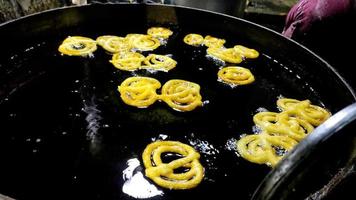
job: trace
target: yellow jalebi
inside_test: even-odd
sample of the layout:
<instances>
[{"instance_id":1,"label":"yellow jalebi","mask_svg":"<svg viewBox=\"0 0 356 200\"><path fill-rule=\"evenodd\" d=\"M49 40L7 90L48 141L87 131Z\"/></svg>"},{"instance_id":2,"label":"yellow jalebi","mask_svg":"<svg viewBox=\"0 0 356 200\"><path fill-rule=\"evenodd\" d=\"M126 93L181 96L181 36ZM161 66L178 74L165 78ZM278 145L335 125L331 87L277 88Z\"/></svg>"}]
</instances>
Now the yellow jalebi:
<instances>
[{"instance_id":1,"label":"yellow jalebi","mask_svg":"<svg viewBox=\"0 0 356 200\"><path fill-rule=\"evenodd\" d=\"M235 53L236 52L247 58L257 58L259 56L259 52L254 49L251 49L241 45L238 45L234 46Z\"/></svg>"},{"instance_id":2,"label":"yellow jalebi","mask_svg":"<svg viewBox=\"0 0 356 200\"><path fill-rule=\"evenodd\" d=\"M131 46L127 39L122 37L106 35L105 36L101 36L96 39L96 42L101 46L107 51L111 53L127 52L130 51L131 47Z\"/></svg>"},{"instance_id":3,"label":"yellow jalebi","mask_svg":"<svg viewBox=\"0 0 356 200\"><path fill-rule=\"evenodd\" d=\"M276 165L282 157L282 155L279 155L277 151L279 149L287 151L291 150L297 143L296 141L288 137L284 136L271 136L262 132L262 133L258 134L250 135L243 137L237 142L237 149L239 154L245 159L251 162L259 164L266 164L272 166L272 167Z\"/></svg>"},{"instance_id":4,"label":"yellow jalebi","mask_svg":"<svg viewBox=\"0 0 356 200\"><path fill-rule=\"evenodd\" d=\"M140 69L143 61L144 61L145 57L143 55L136 52L125 52L121 53L118 53L113 55L112 60L109 61L117 68L121 70L128 71L134 71Z\"/></svg>"},{"instance_id":5,"label":"yellow jalebi","mask_svg":"<svg viewBox=\"0 0 356 200\"><path fill-rule=\"evenodd\" d=\"M203 36L202 36L198 34L191 33L191 34L186 35L183 40L186 44L193 46L199 46L203 44L204 43L204 39Z\"/></svg>"},{"instance_id":6,"label":"yellow jalebi","mask_svg":"<svg viewBox=\"0 0 356 200\"><path fill-rule=\"evenodd\" d=\"M207 54L208 54L223 61L236 64L241 63L243 59L241 54L237 53L233 48L227 48L229 49L223 48L211 47L207 49Z\"/></svg>"},{"instance_id":7,"label":"yellow jalebi","mask_svg":"<svg viewBox=\"0 0 356 200\"><path fill-rule=\"evenodd\" d=\"M217 38L209 35L205 37L204 40L204 45L208 47L213 47L220 48L224 46L222 45L224 45L226 41L223 39Z\"/></svg>"},{"instance_id":8,"label":"yellow jalebi","mask_svg":"<svg viewBox=\"0 0 356 200\"><path fill-rule=\"evenodd\" d=\"M126 104L140 108L143 108L147 107L152 104L158 99L158 94L157 96L156 90L161 87L161 85L159 81L155 79L146 77L131 77L124 80L118 88L118 90L122 99Z\"/></svg>"},{"instance_id":9,"label":"yellow jalebi","mask_svg":"<svg viewBox=\"0 0 356 200\"><path fill-rule=\"evenodd\" d=\"M285 112L280 113L268 112L261 112L256 114L253 118L253 120L257 126L258 126L268 134L273 135L282 135L287 136L297 141L300 141L315 129L311 124L304 120L299 118L291 117Z\"/></svg>"},{"instance_id":10,"label":"yellow jalebi","mask_svg":"<svg viewBox=\"0 0 356 200\"><path fill-rule=\"evenodd\" d=\"M198 106L202 106L202 98L200 94L200 87L198 84L187 81L181 80L171 80L165 83L162 88L162 94L158 95L155 91L161 87L160 82L156 79L145 77L131 77L124 80L118 88L119 93L120 92L122 100L128 105L135 106L141 108L147 107L152 104L159 99L165 102L172 108L178 111L189 111L193 110Z\"/></svg>"},{"instance_id":11,"label":"yellow jalebi","mask_svg":"<svg viewBox=\"0 0 356 200\"><path fill-rule=\"evenodd\" d=\"M219 70L218 73L218 77L224 82L237 85L244 85L252 83L255 79L253 75L250 70L242 67L229 66L231 67L226 67Z\"/></svg>"},{"instance_id":12,"label":"yellow jalebi","mask_svg":"<svg viewBox=\"0 0 356 200\"><path fill-rule=\"evenodd\" d=\"M202 180L204 176L204 170L203 166L199 162L200 155L195 149L188 145L179 142L173 141L157 141L148 145L145 149L142 155L143 161L145 168L145 175L152 180L158 185L165 188L172 189L180 190L193 188L197 186ZM171 153L178 154L183 157L164 164L161 158L162 153ZM174 171L181 168L189 170L184 172L180 173Z\"/></svg>"},{"instance_id":13,"label":"yellow jalebi","mask_svg":"<svg viewBox=\"0 0 356 200\"><path fill-rule=\"evenodd\" d=\"M58 50L60 52L63 54L71 56L85 56L89 55L95 51L97 49L96 42L90 38L78 36L70 36L66 38L59 47Z\"/></svg>"},{"instance_id":14,"label":"yellow jalebi","mask_svg":"<svg viewBox=\"0 0 356 200\"><path fill-rule=\"evenodd\" d=\"M151 51L159 47L160 45L160 41L156 38L153 37L149 35L139 34L128 34L126 37L126 38L131 45L132 47L140 51Z\"/></svg>"},{"instance_id":15,"label":"yellow jalebi","mask_svg":"<svg viewBox=\"0 0 356 200\"><path fill-rule=\"evenodd\" d=\"M176 80L171 80L165 83L162 88L162 93L160 98L165 102L171 107L176 110L181 111L190 111L194 109L198 106L202 106L202 98L200 94L200 87L198 84L191 82L182 80L174 79Z\"/></svg>"},{"instance_id":16,"label":"yellow jalebi","mask_svg":"<svg viewBox=\"0 0 356 200\"><path fill-rule=\"evenodd\" d=\"M312 106L310 101L308 100L301 101L294 99L282 98L277 101L277 105L284 111L288 113L289 115L293 115L300 118L305 120L315 126L318 126L330 117L331 114L325 109L318 106L313 105Z\"/></svg>"},{"instance_id":17,"label":"yellow jalebi","mask_svg":"<svg viewBox=\"0 0 356 200\"><path fill-rule=\"evenodd\" d=\"M242 157L252 162L261 164L268 163L273 166L281 159L281 155L275 156L276 148L279 144L283 150L288 150L304 138L314 130L313 126L318 126L332 115L327 110L317 106L311 105L310 100L301 101L294 99L281 98L277 102L278 107L283 110L281 113L269 112L261 112L256 114L253 118L253 120L257 126L261 129L261 133L256 135L249 135L239 140L237 144L238 150Z\"/></svg>"},{"instance_id":18,"label":"yellow jalebi","mask_svg":"<svg viewBox=\"0 0 356 200\"><path fill-rule=\"evenodd\" d=\"M154 54L151 54L147 56L144 61L144 65L141 67L144 69L154 70L159 71L163 71L167 72L172 69L176 67L177 62L171 58L167 56Z\"/></svg>"},{"instance_id":19,"label":"yellow jalebi","mask_svg":"<svg viewBox=\"0 0 356 200\"><path fill-rule=\"evenodd\" d=\"M147 34L152 36L153 37L166 39L170 37L173 33L170 29L162 27L152 27L147 30Z\"/></svg>"}]
</instances>

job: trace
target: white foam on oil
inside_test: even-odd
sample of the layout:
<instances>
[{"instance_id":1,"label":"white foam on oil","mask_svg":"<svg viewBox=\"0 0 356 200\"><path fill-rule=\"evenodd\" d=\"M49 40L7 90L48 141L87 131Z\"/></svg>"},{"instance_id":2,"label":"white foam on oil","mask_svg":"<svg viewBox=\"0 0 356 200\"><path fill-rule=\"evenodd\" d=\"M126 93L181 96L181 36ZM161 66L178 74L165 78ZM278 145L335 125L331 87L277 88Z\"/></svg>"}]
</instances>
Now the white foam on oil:
<instances>
[{"instance_id":1,"label":"white foam on oil","mask_svg":"<svg viewBox=\"0 0 356 200\"><path fill-rule=\"evenodd\" d=\"M142 172L137 170L140 166L140 161L136 158L132 158L134 159L129 159L127 162L127 167L123 172L122 179L123 177L124 183L122 189L123 192L128 195L135 198L140 199L153 198L151 197L159 196L163 195L163 191L159 190L156 186L150 183L144 176Z\"/></svg>"}]
</instances>

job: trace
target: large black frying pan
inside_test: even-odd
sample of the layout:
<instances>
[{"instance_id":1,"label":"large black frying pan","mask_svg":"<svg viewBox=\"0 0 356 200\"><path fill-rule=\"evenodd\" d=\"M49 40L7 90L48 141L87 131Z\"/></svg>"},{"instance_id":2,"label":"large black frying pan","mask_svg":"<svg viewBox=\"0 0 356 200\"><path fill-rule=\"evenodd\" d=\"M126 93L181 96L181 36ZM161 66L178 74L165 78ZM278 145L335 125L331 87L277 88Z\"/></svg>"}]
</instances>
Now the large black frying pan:
<instances>
[{"instance_id":1,"label":"large black frying pan","mask_svg":"<svg viewBox=\"0 0 356 200\"><path fill-rule=\"evenodd\" d=\"M135 196L162 199L224 198L249 199L262 180L271 169L263 165L252 164L237 156L231 143L232 139L237 139L243 134L252 134L252 116L262 108L277 112L276 101L279 96L300 99L310 99L314 104L323 105L334 113L355 101L355 94L335 70L312 52L272 31L246 21L224 15L193 9L171 6L115 4L86 6L62 8L30 16L1 25L0 32L2 41L0 58L0 193L18 199L131 199ZM101 49L96 50L94 58L86 58L61 56L57 50L58 46L67 36L80 35L93 38L108 34L124 36L128 33L145 33L150 26L167 26L175 32L166 45L157 49L155 53L170 54L178 61L177 67L168 73L151 73L144 71L133 73L117 70L108 61L111 57ZM205 169L205 178L197 188L184 191L171 191L157 187L150 181L144 181L141 154L147 144L156 139L176 140L194 146L201 154L201 161ZM201 92L206 105L191 112L181 113L173 110L164 104L158 102L146 109L139 109L125 105L120 98L117 87L125 78L137 75L153 77L164 83L169 79L178 78L201 84ZM257 81L251 85L231 88L217 81L217 72L220 64L205 57L205 47L195 48L186 45L181 41L185 35L192 32L224 38L228 41L226 46L240 44L259 50L261 55L258 59L245 62L240 65L251 69ZM147 186L153 187L147 192Z\"/></svg>"}]
</instances>

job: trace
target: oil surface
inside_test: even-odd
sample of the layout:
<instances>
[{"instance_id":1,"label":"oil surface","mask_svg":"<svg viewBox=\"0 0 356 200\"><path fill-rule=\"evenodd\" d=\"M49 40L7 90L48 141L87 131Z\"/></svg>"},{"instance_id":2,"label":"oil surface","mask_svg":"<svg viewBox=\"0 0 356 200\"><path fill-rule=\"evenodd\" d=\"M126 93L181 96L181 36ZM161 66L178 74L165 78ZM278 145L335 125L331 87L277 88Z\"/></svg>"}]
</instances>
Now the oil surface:
<instances>
[{"instance_id":1,"label":"oil surface","mask_svg":"<svg viewBox=\"0 0 356 200\"><path fill-rule=\"evenodd\" d=\"M163 72L152 73L147 71L126 72L115 69L109 61L112 57L99 47L92 58L61 56L57 49L60 43L69 35L78 35L90 37L94 39L98 36L112 34L124 37L127 33L145 33L148 27L129 27L122 31L109 29L100 33L76 29L61 33L56 37L39 41L33 41L1 62L0 75L1 79L0 120L1 124L0 143L0 193L19 199L121 199L149 198L156 199L179 199L235 197L239 199L249 199L260 182L271 169L267 166L250 163L237 156L230 144L233 138L237 139L243 134L253 134L252 116L262 108L272 111L277 111L276 100L281 96L299 99L309 99L315 104L322 105L317 94L297 72L270 58L266 52L253 46L249 46L248 41L241 42L237 36L226 35L222 32L208 32L193 30L184 30L171 26L174 34L165 45L152 52L159 54L170 54L178 62L177 67L167 73ZM144 171L141 155L146 145L158 139L175 140L194 146L201 155L200 160L205 169L205 178L199 186L191 190L179 191L172 191L158 187L144 176ZM163 84L171 79L182 79L197 83L201 86L201 92L205 105L191 112L182 113L173 110L163 103L157 102L148 108L142 109L128 106L121 101L117 88L125 78L136 75L154 77ZM206 57L206 47L192 47L183 43L183 36L192 32L220 37L227 40L227 48L239 43L257 49L261 54L258 59L245 61L238 66L249 68L257 80L252 84L233 88L218 81L217 73L222 64Z\"/></svg>"}]
</instances>

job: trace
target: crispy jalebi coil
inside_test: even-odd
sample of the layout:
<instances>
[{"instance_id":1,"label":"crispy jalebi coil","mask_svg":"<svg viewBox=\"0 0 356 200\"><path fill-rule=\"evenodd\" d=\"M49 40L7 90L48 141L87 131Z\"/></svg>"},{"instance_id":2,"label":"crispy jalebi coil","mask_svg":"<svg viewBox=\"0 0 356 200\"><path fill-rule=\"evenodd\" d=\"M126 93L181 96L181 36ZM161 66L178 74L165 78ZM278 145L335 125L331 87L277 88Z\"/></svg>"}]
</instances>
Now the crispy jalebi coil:
<instances>
[{"instance_id":1,"label":"crispy jalebi coil","mask_svg":"<svg viewBox=\"0 0 356 200\"><path fill-rule=\"evenodd\" d=\"M170 37L173 33L170 29L162 27L152 27L147 30L147 34L153 37L166 39Z\"/></svg>"},{"instance_id":2,"label":"crispy jalebi coil","mask_svg":"<svg viewBox=\"0 0 356 200\"><path fill-rule=\"evenodd\" d=\"M106 36L101 36L96 39L96 42L101 46L107 51L111 53L126 52L130 51L131 47L131 46L126 38L116 36L104 35Z\"/></svg>"},{"instance_id":3,"label":"crispy jalebi coil","mask_svg":"<svg viewBox=\"0 0 356 200\"><path fill-rule=\"evenodd\" d=\"M155 79L147 77L131 77L124 80L118 88L119 93L120 91L121 98L126 104L140 108L144 108L147 107L152 104L158 99L158 94L157 96L156 90L161 87L161 85L159 81Z\"/></svg>"},{"instance_id":4,"label":"crispy jalebi coil","mask_svg":"<svg viewBox=\"0 0 356 200\"><path fill-rule=\"evenodd\" d=\"M224 46L222 45L224 45L226 41L223 39L217 38L209 35L205 37L204 40L204 45L208 47L213 47L220 48Z\"/></svg>"},{"instance_id":5,"label":"crispy jalebi coil","mask_svg":"<svg viewBox=\"0 0 356 200\"><path fill-rule=\"evenodd\" d=\"M236 45L235 47L234 45L234 50L238 53L247 58L252 58L250 59L257 58L259 56L259 52L254 49L251 49L241 45Z\"/></svg>"},{"instance_id":6,"label":"crispy jalebi coil","mask_svg":"<svg viewBox=\"0 0 356 200\"><path fill-rule=\"evenodd\" d=\"M66 38L59 47L58 50L60 52L63 54L71 56L85 56L89 55L94 52L97 48L96 41L95 41L90 38L78 36L70 36Z\"/></svg>"},{"instance_id":7,"label":"crispy jalebi coil","mask_svg":"<svg viewBox=\"0 0 356 200\"><path fill-rule=\"evenodd\" d=\"M232 48L227 48L229 49L221 48L211 47L207 49L207 54L208 54L223 61L236 64L241 63L243 59L242 60L242 55L238 53Z\"/></svg>"},{"instance_id":8,"label":"crispy jalebi coil","mask_svg":"<svg viewBox=\"0 0 356 200\"><path fill-rule=\"evenodd\" d=\"M186 44L193 46L199 46L203 44L204 43L204 39L203 36L202 36L198 34L191 33L191 34L186 35L183 40Z\"/></svg>"},{"instance_id":9,"label":"crispy jalebi coil","mask_svg":"<svg viewBox=\"0 0 356 200\"><path fill-rule=\"evenodd\" d=\"M141 67L144 69L154 70L158 71L162 71L167 72L175 67L176 67L177 62L171 58L167 56L154 54L151 54L147 56L144 61L144 65Z\"/></svg>"},{"instance_id":10,"label":"crispy jalebi coil","mask_svg":"<svg viewBox=\"0 0 356 200\"><path fill-rule=\"evenodd\" d=\"M305 120L315 126L318 126L325 121L331 116L330 112L323 108L318 106L312 105L310 101L308 100L301 101L294 99L282 98L277 101L277 103L278 107L289 114Z\"/></svg>"},{"instance_id":11,"label":"crispy jalebi coil","mask_svg":"<svg viewBox=\"0 0 356 200\"><path fill-rule=\"evenodd\" d=\"M218 72L218 76L223 82L236 85L244 85L252 83L255 79L253 75L250 70L242 67L229 66L231 67L226 67L219 70Z\"/></svg>"},{"instance_id":12,"label":"crispy jalebi coil","mask_svg":"<svg viewBox=\"0 0 356 200\"><path fill-rule=\"evenodd\" d=\"M253 118L253 120L257 126L259 126L262 130L268 134L273 135L282 135L287 136L297 141L301 141L305 137L314 130L314 127L308 122L302 119L294 117L289 116L286 112L279 113L269 112L261 112L256 114Z\"/></svg>"},{"instance_id":13,"label":"crispy jalebi coil","mask_svg":"<svg viewBox=\"0 0 356 200\"><path fill-rule=\"evenodd\" d=\"M132 47L140 51L151 51L159 47L160 45L160 41L156 38L153 37L149 35L137 34L128 34L126 37L127 41L128 40Z\"/></svg>"},{"instance_id":14,"label":"crispy jalebi coil","mask_svg":"<svg viewBox=\"0 0 356 200\"><path fill-rule=\"evenodd\" d=\"M261 134L248 135L240 139L237 143L237 149L239 154L245 159L251 162L259 164L266 164L274 167L279 161L283 156L277 151L288 151L292 149L297 143L296 141L288 137L284 136L271 136L262 132Z\"/></svg>"},{"instance_id":15,"label":"crispy jalebi coil","mask_svg":"<svg viewBox=\"0 0 356 200\"><path fill-rule=\"evenodd\" d=\"M145 175L152 180L158 185L165 188L179 190L188 189L196 187L202 180L204 176L204 170L203 166L199 162L200 155L195 149L188 145L179 142L173 141L157 141L148 145L145 149L142 155L145 168ZM172 161L165 164L160 157L165 153L169 153L178 154L182 157ZM176 169L186 169L184 172L180 173L175 172Z\"/></svg>"},{"instance_id":16,"label":"crispy jalebi coil","mask_svg":"<svg viewBox=\"0 0 356 200\"><path fill-rule=\"evenodd\" d=\"M191 82L183 80L174 79L167 82L163 85L162 90L161 99L174 109L180 111L189 111L193 110L198 106L202 106L202 98L200 94L200 87L198 84Z\"/></svg>"},{"instance_id":17,"label":"crispy jalebi coil","mask_svg":"<svg viewBox=\"0 0 356 200\"><path fill-rule=\"evenodd\" d=\"M143 62L145 58L143 55L136 52L126 52L122 53L118 53L113 55L112 60L109 61L117 68L121 70L128 71L134 71L141 68L142 62Z\"/></svg>"}]
</instances>

